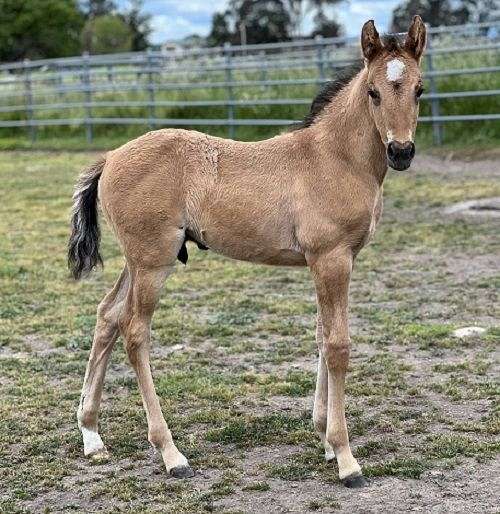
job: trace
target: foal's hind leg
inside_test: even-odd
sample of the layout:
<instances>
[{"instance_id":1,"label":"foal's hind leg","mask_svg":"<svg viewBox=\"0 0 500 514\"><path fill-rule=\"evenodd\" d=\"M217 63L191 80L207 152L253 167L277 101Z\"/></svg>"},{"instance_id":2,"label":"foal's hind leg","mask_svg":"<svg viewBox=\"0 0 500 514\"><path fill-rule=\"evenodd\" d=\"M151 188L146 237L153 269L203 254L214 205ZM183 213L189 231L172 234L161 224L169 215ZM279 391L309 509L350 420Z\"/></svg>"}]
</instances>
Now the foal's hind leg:
<instances>
[{"instance_id":1,"label":"foal's hind leg","mask_svg":"<svg viewBox=\"0 0 500 514\"><path fill-rule=\"evenodd\" d=\"M334 449L326 439L327 419L328 385L328 370L323 355L323 332L321 318L318 312L316 334L316 341L318 348L318 360L316 386L315 393L313 413L313 420L315 428L324 446L325 452L325 458L327 462L332 461L335 457Z\"/></svg>"},{"instance_id":2,"label":"foal's hind leg","mask_svg":"<svg viewBox=\"0 0 500 514\"><path fill-rule=\"evenodd\" d=\"M151 320L158 298L161 289L166 278L174 270L173 261L171 265L151 268L139 268L131 269L131 284L122 316L120 320L120 329L125 339L126 349L131 363L136 373L148 423L148 438L150 442L161 454L167 470L171 475L181 478L194 476L193 470L189 467L187 459L181 454L174 444L171 433L163 416L159 400L156 394L151 371L149 355L150 347L150 332Z\"/></svg>"},{"instance_id":3,"label":"foal's hind leg","mask_svg":"<svg viewBox=\"0 0 500 514\"><path fill-rule=\"evenodd\" d=\"M118 320L125 299L129 281L127 267L125 267L114 287L105 297L98 307L96 324L93 343L87 367L78 410L77 414L78 424L82 433L85 456L90 456L96 459L107 458L106 449L98 432L98 414L102 393L103 383L109 357L119 333Z\"/></svg>"}]
</instances>

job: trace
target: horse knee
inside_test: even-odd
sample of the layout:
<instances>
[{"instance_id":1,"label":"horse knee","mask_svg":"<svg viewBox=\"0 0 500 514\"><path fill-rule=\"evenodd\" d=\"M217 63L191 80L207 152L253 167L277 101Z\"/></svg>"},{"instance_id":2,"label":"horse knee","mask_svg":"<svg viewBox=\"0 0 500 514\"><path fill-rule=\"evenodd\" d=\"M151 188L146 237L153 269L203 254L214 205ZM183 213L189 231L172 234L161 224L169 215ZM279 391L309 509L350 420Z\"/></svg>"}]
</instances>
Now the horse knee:
<instances>
[{"instance_id":1,"label":"horse knee","mask_svg":"<svg viewBox=\"0 0 500 514\"><path fill-rule=\"evenodd\" d=\"M149 344L150 327L148 322L142 319L132 317L128 323L121 321L120 324L120 329L124 339L125 347L127 354L132 365L135 365L139 351L145 346Z\"/></svg>"},{"instance_id":2,"label":"horse knee","mask_svg":"<svg viewBox=\"0 0 500 514\"><path fill-rule=\"evenodd\" d=\"M325 434L327 427L327 410L323 407L319 407L315 406L313 410L313 421L314 427L317 433L321 434Z\"/></svg>"},{"instance_id":3,"label":"horse knee","mask_svg":"<svg viewBox=\"0 0 500 514\"><path fill-rule=\"evenodd\" d=\"M330 339L325 342L323 349L323 356L327 364L328 369L336 372L336 370L345 372L347 369L350 351L350 340L348 339Z\"/></svg>"},{"instance_id":4,"label":"horse knee","mask_svg":"<svg viewBox=\"0 0 500 514\"><path fill-rule=\"evenodd\" d=\"M116 300L111 301L106 298L101 301L97 309L96 326L96 330L98 334L103 336L104 339L110 338L115 335L116 335L119 330L119 318L124 304L123 300L115 301Z\"/></svg>"}]
</instances>

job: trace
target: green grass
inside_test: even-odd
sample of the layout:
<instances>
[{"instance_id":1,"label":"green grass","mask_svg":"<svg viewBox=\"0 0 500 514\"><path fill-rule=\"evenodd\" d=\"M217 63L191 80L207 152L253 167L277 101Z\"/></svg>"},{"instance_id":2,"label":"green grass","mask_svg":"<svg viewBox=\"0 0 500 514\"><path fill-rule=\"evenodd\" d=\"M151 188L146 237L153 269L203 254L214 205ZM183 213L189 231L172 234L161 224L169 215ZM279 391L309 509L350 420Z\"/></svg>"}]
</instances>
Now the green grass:
<instances>
[{"instance_id":1,"label":"green grass","mask_svg":"<svg viewBox=\"0 0 500 514\"><path fill-rule=\"evenodd\" d=\"M136 382L120 342L116 346L107 380L100 429L111 456L108 464L92 465L84 459L75 414L93 330L96 306L116 278L124 261L108 229L103 227L104 269L79 284L70 280L65 261L72 187L79 170L97 157L93 153L3 152L0 164L0 393L0 508L1 512L112 510L194 512L218 509L247 497L282 500L289 481L306 493L297 510L334 510L348 504L337 478L337 466L325 464L311 418L315 363L313 286L306 269L272 268L231 261L190 247L190 261L169 279L153 323L153 372L163 410L176 441L200 474L192 482L167 480L160 461L149 449L145 417ZM498 387L494 356L499 340L495 256L498 251L497 222L443 217L441 208L455 201L498 194L498 183L488 175L464 178L457 174L437 175L420 172L388 176L384 218L373 243L362 251L356 263L351 291L353 348L347 383L347 417L354 451L368 476L381 481L388 476L417 479L432 470L464 465L470 460L485 462L498 453ZM462 341L450 335L454 327L480 324L490 329L484 336ZM312 480L321 483L323 493L305 491Z\"/></svg>"}]
</instances>

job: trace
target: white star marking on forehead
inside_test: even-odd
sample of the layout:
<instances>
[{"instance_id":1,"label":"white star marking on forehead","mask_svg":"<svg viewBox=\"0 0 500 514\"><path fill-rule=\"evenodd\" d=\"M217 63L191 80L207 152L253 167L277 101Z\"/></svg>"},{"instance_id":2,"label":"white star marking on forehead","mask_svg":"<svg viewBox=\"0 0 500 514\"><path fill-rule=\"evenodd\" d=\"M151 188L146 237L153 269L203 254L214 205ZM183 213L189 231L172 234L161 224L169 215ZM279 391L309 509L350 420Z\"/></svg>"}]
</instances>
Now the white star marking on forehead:
<instances>
[{"instance_id":1,"label":"white star marking on forehead","mask_svg":"<svg viewBox=\"0 0 500 514\"><path fill-rule=\"evenodd\" d=\"M387 79L392 82L397 81L401 79L405 68L405 64L401 60L397 59L393 59L387 63Z\"/></svg>"}]
</instances>

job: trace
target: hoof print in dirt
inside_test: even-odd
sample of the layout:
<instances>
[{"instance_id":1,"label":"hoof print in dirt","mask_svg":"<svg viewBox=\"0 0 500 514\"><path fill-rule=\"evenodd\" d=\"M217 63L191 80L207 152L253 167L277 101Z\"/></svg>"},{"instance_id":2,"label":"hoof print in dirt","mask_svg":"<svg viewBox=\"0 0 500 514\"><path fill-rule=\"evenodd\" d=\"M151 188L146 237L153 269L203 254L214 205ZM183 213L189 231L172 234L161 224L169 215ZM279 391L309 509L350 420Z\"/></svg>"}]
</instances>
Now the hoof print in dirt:
<instances>
[{"instance_id":1,"label":"hoof print in dirt","mask_svg":"<svg viewBox=\"0 0 500 514\"><path fill-rule=\"evenodd\" d=\"M369 483L364 477L362 474L354 474L342 479L342 484L348 488L361 488L366 487L370 484Z\"/></svg>"},{"instance_id":2,"label":"hoof print in dirt","mask_svg":"<svg viewBox=\"0 0 500 514\"><path fill-rule=\"evenodd\" d=\"M170 471L170 475L175 478L189 478L194 477L195 473L193 469L189 466L175 466L177 467L173 467Z\"/></svg>"}]
</instances>

